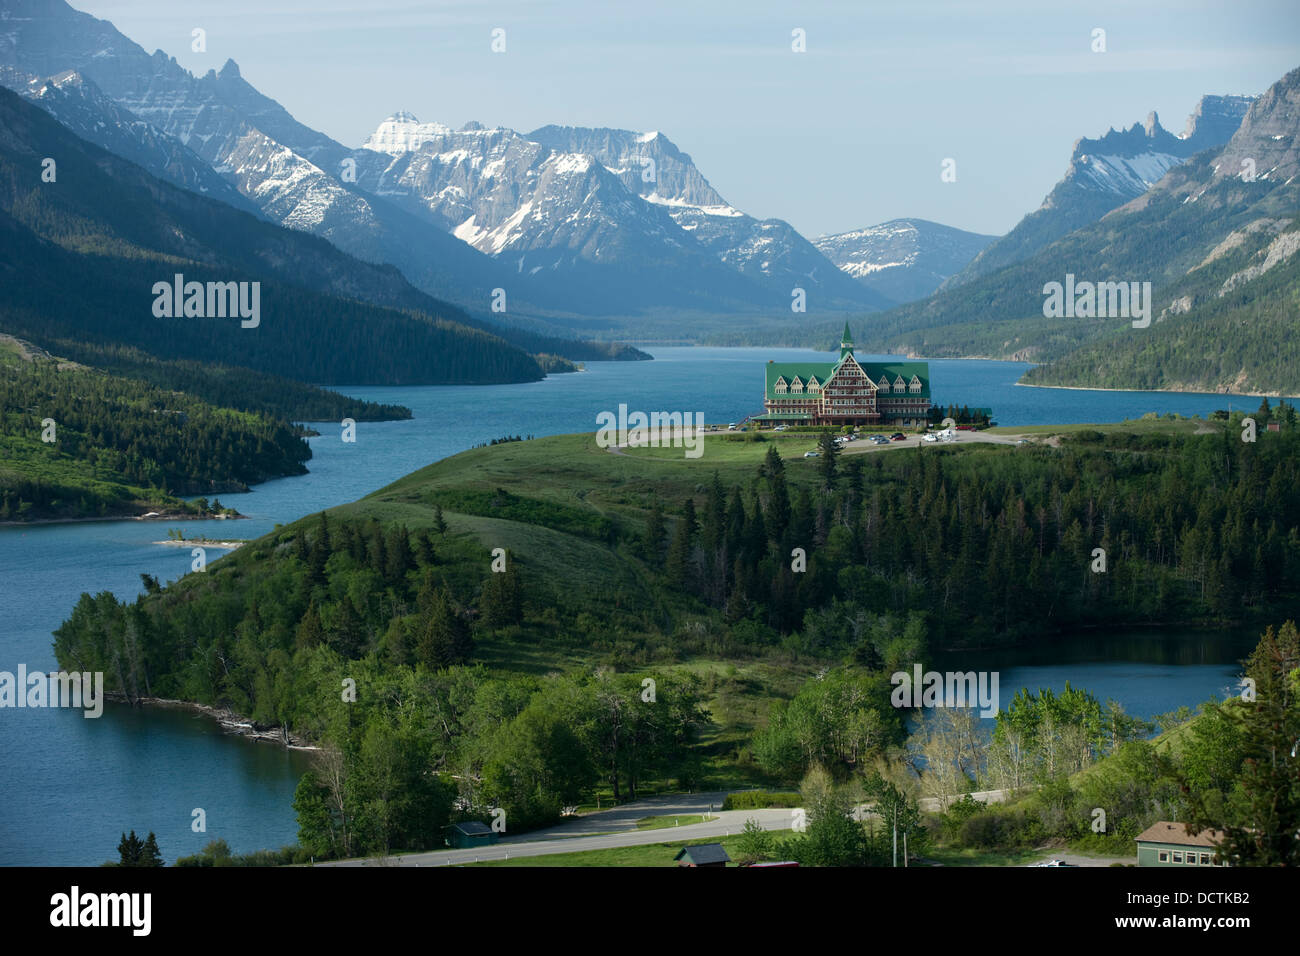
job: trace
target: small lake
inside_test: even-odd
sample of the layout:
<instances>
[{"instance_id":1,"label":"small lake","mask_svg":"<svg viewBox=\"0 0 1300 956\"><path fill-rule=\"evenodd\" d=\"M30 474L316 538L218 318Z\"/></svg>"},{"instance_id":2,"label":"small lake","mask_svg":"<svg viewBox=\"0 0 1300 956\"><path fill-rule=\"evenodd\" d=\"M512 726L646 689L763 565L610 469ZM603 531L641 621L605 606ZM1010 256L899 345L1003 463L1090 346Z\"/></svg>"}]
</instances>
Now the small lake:
<instances>
[{"instance_id":1,"label":"small lake","mask_svg":"<svg viewBox=\"0 0 1300 956\"><path fill-rule=\"evenodd\" d=\"M270 481L245 494L220 496L250 519L225 523L115 521L0 529L0 670L52 670L51 631L65 619L81 592L109 591L126 600L140 593L142 572L171 582L189 571L190 551L158 544L173 526L192 536L250 538L313 512L359 498L424 465L500 436L595 431L597 414L626 402L631 410L702 411L707 422L733 421L761 410L764 364L769 360L830 360L834 355L791 349L655 348L653 363L589 363L587 371L526 384L476 387L342 388L349 395L412 407L414 420L358 425L356 444L342 444L335 424L320 426L307 476ZM63 710L0 709L0 751L7 761L0 799L0 865L94 865L114 857L121 831L154 832L168 863L221 836L239 853L291 843L297 838L291 795L306 764L305 755L224 735L213 721L181 711L140 711L111 705L97 721ZM1198 703L1233 680L1236 660L1255 643L1218 647L1213 635L1164 635L1156 642L1098 637L1051 648L1052 658L999 663L1004 700L1021 684L1061 687L1066 680L1122 702L1132 713L1144 716ZM992 407L1001 425L1104 422L1151 413L1207 414L1220 407L1257 408L1259 399L1220 395L1027 388L1015 385L1026 363L938 359L930 363L935 402ZM193 809L206 810L207 833L191 831Z\"/></svg>"}]
</instances>

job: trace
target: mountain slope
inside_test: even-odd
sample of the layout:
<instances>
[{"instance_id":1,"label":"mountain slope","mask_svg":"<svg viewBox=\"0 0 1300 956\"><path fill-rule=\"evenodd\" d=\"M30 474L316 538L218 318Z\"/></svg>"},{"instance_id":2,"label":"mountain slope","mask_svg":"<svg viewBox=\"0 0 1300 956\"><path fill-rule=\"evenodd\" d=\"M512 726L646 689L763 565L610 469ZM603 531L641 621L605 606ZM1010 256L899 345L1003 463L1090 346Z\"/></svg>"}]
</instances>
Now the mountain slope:
<instances>
[{"instance_id":1,"label":"mountain slope","mask_svg":"<svg viewBox=\"0 0 1300 956\"><path fill-rule=\"evenodd\" d=\"M898 348L924 355L980 354L1049 363L1049 367L1031 371L1025 380L1043 384L1109 385L1300 394L1300 347L1295 338L1300 261L1294 253L1300 202L1300 70L1294 70L1257 99L1226 146L1174 167L1151 189L1098 221L1054 242L1026 261L880 316L865 330L872 348ZM1133 328L1128 318L1044 318L1045 284L1065 281L1068 274L1084 281L1150 282L1153 299L1149 328ZM1253 160L1254 180L1243 179L1244 161Z\"/></svg>"},{"instance_id":2,"label":"mountain slope","mask_svg":"<svg viewBox=\"0 0 1300 956\"><path fill-rule=\"evenodd\" d=\"M982 251L974 260L941 287L951 288L1026 259L1058 238L1095 221L1146 191L1172 168L1204 150L1222 146L1235 133L1253 98L1244 96L1204 96L1180 136L1162 128L1154 111L1143 124L1134 123L1128 130L1111 130L1099 139L1080 138L1073 146L1070 167L1039 209L1025 217L1009 233Z\"/></svg>"},{"instance_id":3,"label":"mountain slope","mask_svg":"<svg viewBox=\"0 0 1300 956\"><path fill-rule=\"evenodd\" d=\"M108 23L75 10L60 0L11 0L0 14L0 64L32 80L72 70L91 80L119 106L187 146L273 221L327 238L346 252L370 262L393 262L420 289L486 311L492 289L502 284L500 267L444 232L429 227L389 206L345 187L339 164L350 152L341 145L297 122L284 108L245 82L233 62L197 78L159 50L151 56Z\"/></svg>"},{"instance_id":4,"label":"mountain slope","mask_svg":"<svg viewBox=\"0 0 1300 956\"><path fill-rule=\"evenodd\" d=\"M139 167L78 138L43 111L6 89L0 93L0 328L50 347L59 340L132 346L155 356L231 364L318 383L462 383L536 380L543 375L534 360L498 338L418 309L439 305L410 286L394 268L356 261L321 239L261 221L251 215L156 179ZM259 282L258 324L245 328L239 318L160 318L156 313L155 282L171 283L178 272L188 281ZM57 182L40 181L41 158L59 156Z\"/></svg>"},{"instance_id":5,"label":"mountain slope","mask_svg":"<svg viewBox=\"0 0 1300 956\"><path fill-rule=\"evenodd\" d=\"M875 309L889 305L889 297L863 292L827 266L827 260L818 248L781 219L758 220L729 205L704 177L688 156L659 131L643 133L617 129L546 126L527 134L529 139L571 154L591 156L635 194L654 205L663 207L677 225L727 266L761 284L775 298L788 298L793 287L805 288L811 301L848 307L857 304Z\"/></svg>"},{"instance_id":6,"label":"mountain slope","mask_svg":"<svg viewBox=\"0 0 1300 956\"><path fill-rule=\"evenodd\" d=\"M899 303L915 301L933 293L944 280L958 272L998 237L969 232L920 219L898 219L867 228L813 239L813 244L836 266L868 287Z\"/></svg>"}]
</instances>

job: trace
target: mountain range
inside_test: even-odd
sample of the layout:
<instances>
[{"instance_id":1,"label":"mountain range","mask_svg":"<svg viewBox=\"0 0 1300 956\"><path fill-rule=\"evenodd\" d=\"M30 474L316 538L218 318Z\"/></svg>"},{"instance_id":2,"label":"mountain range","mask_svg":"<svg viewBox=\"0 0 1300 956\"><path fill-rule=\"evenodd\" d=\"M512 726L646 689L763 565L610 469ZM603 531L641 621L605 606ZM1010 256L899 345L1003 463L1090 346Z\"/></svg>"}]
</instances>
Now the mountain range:
<instances>
[{"instance_id":1,"label":"mountain range","mask_svg":"<svg viewBox=\"0 0 1300 956\"><path fill-rule=\"evenodd\" d=\"M1161 127L1157 113L1151 111L1145 122L1120 131L1112 129L1099 139L1081 138L1074 143L1068 170L1036 211L1026 216L1007 234L980 252L942 286L948 289L1024 259L1059 238L1098 219L1149 189L1173 168L1203 150L1222 146L1237 131L1253 97L1208 95L1200 100L1181 135L1176 135Z\"/></svg>"},{"instance_id":2,"label":"mountain range","mask_svg":"<svg viewBox=\"0 0 1300 956\"><path fill-rule=\"evenodd\" d=\"M846 276L785 222L753 218L727 205L683 153L664 136L616 130L544 127L529 134L471 124L460 130L416 122L409 114L394 114L355 150L299 123L282 106L244 81L234 61L195 77L160 50L151 55L111 26L58 0L12 0L0 14L0 80L49 110L81 136L117 153L147 160L144 168L174 183L230 199L230 192L211 182L213 172L269 220L323 237L358 259L395 264L417 288L499 322L520 322L555 331L585 317L640 315L668 309L718 313L789 312L793 288L805 289L807 313L884 308L892 301ZM491 313L499 288L505 290L506 313Z\"/></svg>"},{"instance_id":3,"label":"mountain range","mask_svg":"<svg viewBox=\"0 0 1300 956\"><path fill-rule=\"evenodd\" d=\"M944 289L929 298L879 315L858 337L872 348L931 356L956 355L1008 358L1042 363L1025 375L1027 383L1143 389L1167 388L1300 395L1300 346L1294 333L1300 302L1300 182L1300 70L1293 70L1253 101L1228 141L1173 165L1149 188L1097 219L1026 254L1024 259ZM1050 318L1044 314L1048 284L1065 282L1069 275L1088 282L1151 283L1150 327L1136 328L1124 317Z\"/></svg>"},{"instance_id":4,"label":"mountain range","mask_svg":"<svg viewBox=\"0 0 1300 956\"><path fill-rule=\"evenodd\" d=\"M1165 341L1174 327L1211 329L1210 320L1284 305L1285 289L1271 286L1292 270L1293 184L1278 179L1286 162L1263 165L1279 143L1292 141L1290 75L1262 97L1213 95L1203 97L1181 135L1166 130L1153 112L1144 123L1075 142L1067 172L1039 207L1000 239L910 218L809 240L781 219L758 219L729 204L685 153L662 133L547 125L526 133L472 122L456 129L400 111L381 121L363 143L352 149L298 122L279 104L247 83L233 61L195 77L160 50L150 55L111 26L56 0L12 0L0 14L0 80L78 135L170 184L271 224L321 237L356 261L387 267L421 299L403 307L503 337L524 351L607 358L571 335L615 336L660 320L705 336L718 330L763 342L804 341L835 314L868 314L860 338L874 348L933 355L990 355L1050 363L1032 377L1098 378L1075 359L1100 340L1118 356L1136 344L1115 338L1116 325L1044 317L1041 291L1047 283L1090 270L1095 281L1151 281L1161 302L1147 342ZM1217 360L1211 373L1147 358L1149 375L1134 367L1124 380L1160 383L1152 387L1273 387L1288 377L1229 367L1232 353L1207 343ZM791 300L802 289L808 314L792 314ZM368 293L371 305L393 307ZM1218 170L1243 164L1231 177Z\"/></svg>"}]
</instances>

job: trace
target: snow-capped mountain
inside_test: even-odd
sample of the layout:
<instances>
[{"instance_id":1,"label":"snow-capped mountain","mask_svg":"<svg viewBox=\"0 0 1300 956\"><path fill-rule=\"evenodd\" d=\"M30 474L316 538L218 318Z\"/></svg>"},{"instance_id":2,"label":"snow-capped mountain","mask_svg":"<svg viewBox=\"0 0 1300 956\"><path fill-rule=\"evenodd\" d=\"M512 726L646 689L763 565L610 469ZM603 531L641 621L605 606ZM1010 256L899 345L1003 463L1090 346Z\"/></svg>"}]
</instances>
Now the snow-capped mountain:
<instances>
[{"instance_id":1,"label":"snow-capped mountain","mask_svg":"<svg viewBox=\"0 0 1300 956\"><path fill-rule=\"evenodd\" d=\"M845 273L896 302L903 303L923 298L937 289L944 280L958 272L998 237L970 232L919 219L896 219L867 228L815 238L812 244Z\"/></svg>"},{"instance_id":2,"label":"snow-capped mountain","mask_svg":"<svg viewBox=\"0 0 1300 956\"><path fill-rule=\"evenodd\" d=\"M494 288L506 289L512 316L636 315L665 309L779 314L789 308L793 287L805 288L808 313L884 306L887 300L846 278L788 225L775 220L760 222L727 207L684 155L663 136L610 130L539 130L535 136L472 124L458 131L398 114L385 121L363 147L353 150L298 122L278 103L246 83L234 61L196 77L160 50L150 55L108 23L70 8L63 0L7 0L0 12L0 66L16 89L72 70L95 86L118 111L81 119L80 130L144 122L160 142L185 146L270 220L326 238L355 257L394 264L419 288L477 311L486 312ZM99 129L97 143L139 154L141 146ZM623 162L649 156L660 166L654 181L643 181L642 166Z\"/></svg>"},{"instance_id":3,"label":"snow-capped mountain","mask_svg":"<svg viewBox=\"0 0 1300 956\"><path fill-rule=\"evenodd\" d=\"M73 71L92 82L113 104L133 117L127 121L112 110L81 122L81 128L143 121L163 136L184 145L272 221L324 237L348 253L368 261L393 263L423 291L481 310L500 281L500 267L441 230L431 229L398 210L347 188L340 179L340 164L350 151L328 137L297 122L285 109L244 81L233 61L200 77L190 73L160 50L150 55L107 22L75 10L60 0L7 0L0 14L0 67L7 68L3 82L14 87ZM92 140L113 151L123 147L103 131ZM48 98L31 100L41 106L56 105Z\"/></svg>"},{"instance_id":4,"label":"snow-capped mountain","mask_svg":"<svg viewBox=\"0 0 1300 956\"><path fill-rule=\"evenodd\" d=\"M528 138L558 150L591 156L641 198L666 210L679 227L733 270L787 295L793 285L805 286L836 299L851 301L860 294L835 271L816 247L787 223L778 219L759 220L729 205L694 165L693 160L659 131L640 133L618 129L547 126L528 134Z\"/></svg>"},{"instance_id":5,"label":"snow-capped mountain","mask_svg":"<svg viewBox=\"0 0 1300 956\"><path fill-rule=\"evenodd\" d=\"M622 278L637 296L662 296L652 288L663 280L644 268L672 269L673 283L688 289L709 289L714 295L774 309L788 303L794 287L804 288L813 306L855 308L886 305L886 299L848 283L810 243L782 220L760 221L728 205L684 154L663 133L547 126L528 134L471 123L457 131L438 123L423 123L404 110L385 119L355 154L359 188L398 203L413 214L425 216L479 250L509 263L512 272L544 281L595 265L630 272Z\"/></svg>"},{"instance_id":6,"label":"snow-capped mountain","mask_svg":"<svg viewBox=\"0 0 1300 956\"><path fill-rule=\"evenodd\" d=\"M1006 235L982 251L971 263L943 284L948 289L1026 258L1063 236L1100 218L1144 193L1171 169L1203 150L1223 146L1238 129L1254 98L1247 96L1206 96L1202 98L1181 134L1175 135L1162 127L1155 112L1149 114L1145 123L1135 123L1126 130L1110 130L1098 139L1080 138L1074 145L1069 168L1036 212L1030 213Z\"/></svg>"},{"instance_id":7,"label":"snow-capped mountain","mask_svg":"<svg viewBox=\"0 0 1300 956\"><path fill-rule=\"evenodd\" d=\"M260 216L260 210L181 141L118 106L91 81L76 71L66 71L47 78L30 80L8 68L0 67L0 81L43 109L78 136L139 165L161 179Z\"/></svg>"}]
</instances>

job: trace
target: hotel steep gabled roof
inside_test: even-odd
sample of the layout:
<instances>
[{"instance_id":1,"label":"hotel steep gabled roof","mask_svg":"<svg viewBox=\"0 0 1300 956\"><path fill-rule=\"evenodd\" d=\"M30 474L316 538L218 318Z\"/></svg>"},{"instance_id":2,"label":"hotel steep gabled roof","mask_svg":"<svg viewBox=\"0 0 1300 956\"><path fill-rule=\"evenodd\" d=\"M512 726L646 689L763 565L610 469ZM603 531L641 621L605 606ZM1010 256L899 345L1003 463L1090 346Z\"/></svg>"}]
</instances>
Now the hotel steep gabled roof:
<instances>
[{"instance_id":1,"label":"hotel steep gabled roof","mask_svg":"<svg viewBox=\"0 0 1300 956\"><path fill-rule=\"evenodd\" d=\"M776 381L783 376L788 384L797 375L805 384L813 374L823 386L841 362L830 362L769 362L766 367L765 397L769 400L783 400L792 398L791 393L780 394L775 391ZM914 375L921 380L921 392L907 393L912 398L930 399L930 383L927 362L897 362L875 363L857 361L860 366L873 382L878 384L882 375L887 375L891 385L899 375L909 384Z\"/></svg>"}]
</instances>

